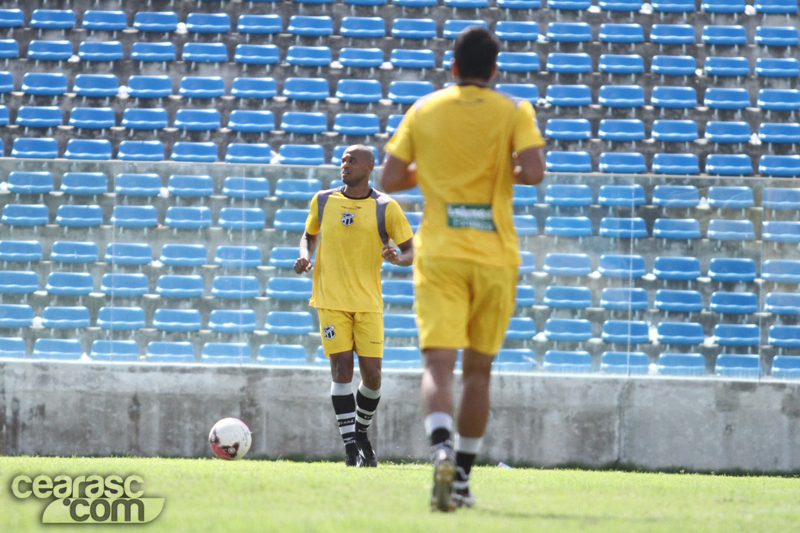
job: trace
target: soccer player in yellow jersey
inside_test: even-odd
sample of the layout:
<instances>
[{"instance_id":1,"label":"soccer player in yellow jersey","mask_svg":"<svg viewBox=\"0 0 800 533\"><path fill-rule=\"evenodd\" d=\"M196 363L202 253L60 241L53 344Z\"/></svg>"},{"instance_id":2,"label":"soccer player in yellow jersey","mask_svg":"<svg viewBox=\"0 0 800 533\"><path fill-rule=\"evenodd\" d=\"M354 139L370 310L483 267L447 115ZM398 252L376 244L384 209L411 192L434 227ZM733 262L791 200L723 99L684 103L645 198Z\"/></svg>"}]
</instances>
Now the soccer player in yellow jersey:
<instances>
[{"instance_id":1,"label":"soccer player in yellow jersey","mask_svg":"<svg viewBox=\"0 0 800 533\"><path fill-rule=\"evenodd\" d=\"M409 109L388 145L381 185L386 192L393 192L419 185L425 200L424 216L414 240L414 276L420 345L424 355L422 393L426 432L431 441L434 475L431 505L434 510L447 511L475 504L469 485L469 476L489 414L489 384L492 359L500 348L515 305L515 290L520 260L512 210L513 183L535 185L544 178L543 141L537 128L532 104L492 90L488 84L495 74L499 43L486 29L474 27L464 31L455 40L452 73L458 83L420 99ZM457 350L463 348L463 386L458 413L455 453L452 448L452 379Z\"/></svg>"},{"instance_id":2,"label":"soccer player in yellow jersey","mask_svg":"<svg viewBox=\"0 0 800 533\"><path fill-rule=\"evenodd\" d=\"M397 265L410 266L413 259L412 230L397 201L369 187L369 178L374 166L374 154L366 146L356 145L347 148L342 157L341 176L345 186L320 192L313 197L300 246L300 256L294 267L298 274L312 269L311 258L319 243L319 250L314 268L311 306L317 307L324 353L330 359L332 379L331 396L341 435L345 446L346 466L377 466L377 458L366 433L380 400L381 374L384 334L380 270L383 259ZM362 381L354 398L351 385L354 367L354 351L358 356ZM399 251L389 243L389 238L398 245Z\"/></svg>"}]
</instances>

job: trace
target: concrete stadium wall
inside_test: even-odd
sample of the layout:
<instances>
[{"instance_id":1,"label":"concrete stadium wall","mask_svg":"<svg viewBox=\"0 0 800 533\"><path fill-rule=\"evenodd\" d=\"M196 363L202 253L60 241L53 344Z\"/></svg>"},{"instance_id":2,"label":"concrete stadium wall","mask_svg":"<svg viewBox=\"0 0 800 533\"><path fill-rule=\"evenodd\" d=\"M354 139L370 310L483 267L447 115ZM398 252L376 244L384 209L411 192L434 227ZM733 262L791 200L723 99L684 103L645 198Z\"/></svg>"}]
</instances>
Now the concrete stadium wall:
<instances>
[{"instance_id":1,"label":"concrete stadium wall","mask_svg":"<svg viewBox=\"0 0 800 533\"><path fill-rule=\"evenodd\" d=\"M330 403L328 371L321 369L271 368L251 366L231 366L0 362L0 455L37 455L210 457L207 434L214 421L231 415L247 421L255 436L250 458L329 458L343 455ZM544 376L536 374L495 374L492 385L493 409L480 460L550 466L577 464L592 467L623 465L646 469L739 470L754 472L789 472L800 470L800 383L776 381L730 381L715 379L684 379ZM418 372L385 371L382 401L371 432L380 457L426 460L428 453L422 425Z\"/></svg>"}]
</instances>

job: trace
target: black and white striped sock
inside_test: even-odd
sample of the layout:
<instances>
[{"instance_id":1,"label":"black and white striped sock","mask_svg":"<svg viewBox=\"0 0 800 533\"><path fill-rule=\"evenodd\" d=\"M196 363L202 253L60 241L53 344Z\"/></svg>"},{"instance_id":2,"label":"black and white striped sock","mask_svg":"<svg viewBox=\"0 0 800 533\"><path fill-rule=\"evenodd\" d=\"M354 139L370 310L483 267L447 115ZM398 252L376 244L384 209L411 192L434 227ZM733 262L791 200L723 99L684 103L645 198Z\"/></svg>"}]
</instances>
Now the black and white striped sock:
<instances>
[{"instance_id":1,"label":"black and white striped sock","mask_svg":"<svg viewBox=\"0 0 800 533\"><path fill-rule=\"evenodd\" d=\"M356 396L356 421L355 425L356 433L356 439L359 440L367 439L367 432L380 400L380 389L374 390L367 388L361 381Z\"/></svg>"},{"instance_id":2,"label":"black and white striped sock","mask_svg":"<svg viewBox=\"0 0 800 533\"><path fill-rule=\"evenodd\" d=\"M342 439L346 448L355 444L355 427L356 407L355 400L350 383L337 383L333 382L331 388L332 401Z\"/></svg>"}]
</instances>

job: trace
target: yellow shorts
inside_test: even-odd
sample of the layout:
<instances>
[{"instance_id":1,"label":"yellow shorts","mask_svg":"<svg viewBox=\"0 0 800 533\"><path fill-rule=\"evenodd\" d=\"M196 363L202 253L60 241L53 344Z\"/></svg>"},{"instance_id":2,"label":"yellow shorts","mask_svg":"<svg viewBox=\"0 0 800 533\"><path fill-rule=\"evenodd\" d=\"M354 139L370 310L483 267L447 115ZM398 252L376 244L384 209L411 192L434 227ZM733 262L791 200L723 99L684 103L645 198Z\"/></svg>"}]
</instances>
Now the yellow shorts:
<instances>
[{"instance_id":1,"label":"yellow shorts","mask_svg":"<svg viewBox=\"0 0 800 533\"><path fill-rule=\"evenodd\" d=\"M323 349L326 357L338 353L354 350L358 356L382 358L383 354L384 331L383 314L376 312L353 312L325 309L318 309Z\"/></svg>"},{"instance_id":2,"label":"yellow shorts","mask_svg":"<svg viewBox=\"0 0 800 533\"><path fill-rule=\"evenodd\" d=\"M416 294L416 309L421 349L432 348L470 348L489 355L495 355L502 345L509 321L514 311L518 273L518 266L495 267L440 257L416 257L414 265L414 282Z\"/></svg>"}]
</instances>

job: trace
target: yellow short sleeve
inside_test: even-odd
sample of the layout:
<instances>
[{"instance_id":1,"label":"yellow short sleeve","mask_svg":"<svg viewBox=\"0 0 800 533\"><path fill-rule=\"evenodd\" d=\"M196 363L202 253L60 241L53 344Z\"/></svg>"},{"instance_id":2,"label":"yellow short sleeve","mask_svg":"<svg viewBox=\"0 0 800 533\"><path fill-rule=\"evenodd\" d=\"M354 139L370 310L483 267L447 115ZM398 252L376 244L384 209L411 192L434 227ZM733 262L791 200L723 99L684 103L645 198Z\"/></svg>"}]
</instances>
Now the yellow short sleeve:
<instances>
[{"instance_id":1,"label":"yellow short sleeve","mask_svg":"<svg viewBox=\"0 0 800 533\"><path fill-rule=\"evenodd\" d=\"M305 229L306 233L313 235L319 234L321 230L320 223L318 216L318 199L316 193L310 203L310 210L305 225Z\"/></svg>"},{"instance_id":2,"label":"yellow short sleeve","mask_svg":"<svg viewBox=\"0 0 800 533\"><path fill-rule=\"evenodd\" d=\"M386 229L389 236L396 244L401 244L413 238L413 232L408 221L399 205L395 200L391 200L387 206L386 215Z\"/></svg>"},{"instance_id":3,"label":"yellow short sleeve","mask_svg":"<svg viewBox=\"0 0 800 533\"><path fill-rule=\"evenodd\" d=\"M539 148L545 145L537 126L535 112L529 101L521 101L515 111L514 120L513 145L513 151L517 153L529 148Z\"/></svg>"},{"instance_id":4,"label":"yellow short sleeve","mask_svg":"<svg viewBox=\"0 0 800 533\"><path fill-rule=\"evenodd\" d=\"M396 131L385 147L385 151L403 161L410 163L415 160L415 149L412 136L412 125L416 107L412 106L405 115Z\"/></svg>"}]
</instances>

